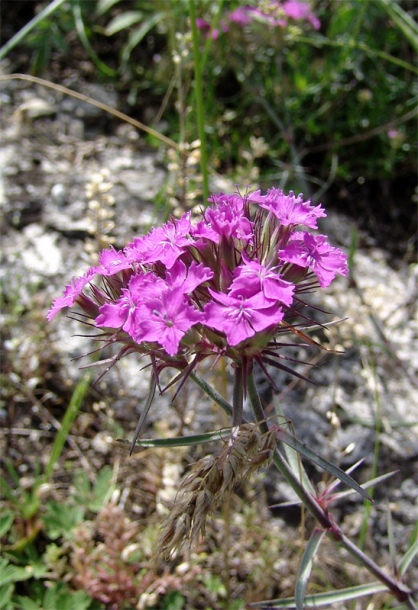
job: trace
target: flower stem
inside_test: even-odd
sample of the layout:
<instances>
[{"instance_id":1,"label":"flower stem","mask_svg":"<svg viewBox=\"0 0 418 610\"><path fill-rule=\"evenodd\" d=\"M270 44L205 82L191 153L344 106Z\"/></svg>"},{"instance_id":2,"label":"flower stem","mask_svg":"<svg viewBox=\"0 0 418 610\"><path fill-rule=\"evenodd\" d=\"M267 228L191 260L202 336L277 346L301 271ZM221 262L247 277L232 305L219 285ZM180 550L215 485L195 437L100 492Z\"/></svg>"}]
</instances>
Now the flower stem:
<instances>
[{"instance_id":1,"label":"flower stem","mask_svg":"<svg viewBox=\"0 0 418 610\"><path fill-rule=\"evenodd\" d=\"M201 55L199 50L198 33L196 23L196 16L194 0L189 0L189 8L193 46L194 64L195 86L197 121L198 132L200 141L200 160L202 175L203 200L206 201L209 195L207 157L205 135L204 110L202 76L202 64Z\"/></svg>"},{"instance_id":2,"label":"flower stem","mask_svg":"<svg viewBox=\"0 0 418 610\"><path fill-rule=\"evenodd\" d=\"M297 478L278 449L276 449L272 458L276 467L303 503L325 529L329 529L332 525L331 521L325 512L320 506L316 500L303 486ZM255 383L253 372L248 373L247 382L247 389L249 398L254 415L262 433L268 432L269 428L265 418L264 412Z\"/></svg>"},{"instance_id":3,"label":"flower stem","mask_svg":"<svg viewBox=\"0 0 418 610\"><path fill-rule=\"evenodd\" d=\"M332 517L325 512L318 502L303 486L295 475L278 449L273 454L274 464L301 500L304 506L308 509L318 522L334 540L338 542L370 572L380 580L395 596L400 602L407 602L409 608L415 608L410 597L411 591L410 589L387 574L369 557L349 539L343 533ZM260 428L264 433L269 429L255 383L253 373L249 372L247 380L247 391L253 411Z\"/></svg>"},{"instance_id":4,"label":"flower stem","mask_svg":"<svg viewBox=\"0 0 418 610\"><path fill-rule=\"evenodd\" d=\"M340 544L354 557L366 567L368 571L375 575L394 595L399 602L406 602L407 608L416 609L416 607L410 596L412 591L405 585L384 572L379 566L348 538L341 532L341 536L339 539Z\"/></svg>"},{"instance_id":5,"label":"flower stem","mask_svg":"<svg viewBox=\"0 0 418 610\"><path fill-rule=\"evenodd\" d=\"M233 393L233 409L232 426L240 426L243 422L243 365L236 362L235 367L235 371Z\"/></svg>"}]
</instances>

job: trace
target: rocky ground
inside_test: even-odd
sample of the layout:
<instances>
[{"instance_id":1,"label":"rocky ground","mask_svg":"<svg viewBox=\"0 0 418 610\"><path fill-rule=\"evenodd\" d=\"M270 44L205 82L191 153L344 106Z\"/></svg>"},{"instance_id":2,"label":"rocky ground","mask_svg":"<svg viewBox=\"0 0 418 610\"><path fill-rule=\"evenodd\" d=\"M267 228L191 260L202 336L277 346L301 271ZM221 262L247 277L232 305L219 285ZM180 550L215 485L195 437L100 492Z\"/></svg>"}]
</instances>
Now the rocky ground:
<instances>
[{"instance_id":1,"label":"rocky ground","mask_svg":"<svg viewBox=\"0 0 418 610\"><path fill-rule=\"evenodd\" d=\"M113 121L91 107L40 87L14 81L0 86L1 120L0 160L2 171L0 194L2 220L3 352L2 450L8 451L22 477L31 475L37 462L44 460L56 427L54 422L61 419L84 360L73 360L92 350L92 340L77 335L80 326L63 316L48 324L44 319L51 302L73 275L80 275L91 262L93 253L107 241L119 247L161 220L163 206L155 206L171 177L165 156L147 148L140 134L127 125ZM341 354L297 351L296 356L315 367L301 366L315 385L277 376L277 383L283 390L274 397L293 424L298 436L313 449L347 467L360 459L364 460L356 475L362 483L369 477L377 450L377 475L394 470L397 474L375 490L376 502L371 510L371 547L385 565L388 551L386 512L391 508L398 552L404 551L418 516L417 370L418 364L416 305L418 266L396 261L367 234L358 230L359 242L354 254L354 270L351 278L341 278L321 295L313 296L312 307L327 310L332 315L319 314L321 322L343 320L317 333L319 339ZM130 437L147 395L147 373L135 359L126 358L96 385L89 405L73 432L74 444L68 447L69 457L84 455L89 470L121 458L123 479L133 484L132 511L146 517L143 492L139 491L132 465L139 462L127 458L125 447L113 443L114 436ZM148 420L161 435L172 430L188 432L219 427L222 421L195 388L188 387L173 407L168 393L156 399ZM357 222L333 209L322 227L334 244L350 250ZM362 516L361 503L354 497L335 508L350 535L360 532ZM273 471L266 475L265 484L269 504L293 499L288 488ZM293 524L295 509L274 509L270 517ZM96 194L99 181L109 182L114 203ZM112 92L100 87L93 93L112 103ZM213 178L213 190L231 189L219 178ZM273 400L273 394L260 379L266 401ZM319 481L322 476L311 469L313 477ZM146 480L148 490L153 480Z\"/></svg>"}]
</instances>

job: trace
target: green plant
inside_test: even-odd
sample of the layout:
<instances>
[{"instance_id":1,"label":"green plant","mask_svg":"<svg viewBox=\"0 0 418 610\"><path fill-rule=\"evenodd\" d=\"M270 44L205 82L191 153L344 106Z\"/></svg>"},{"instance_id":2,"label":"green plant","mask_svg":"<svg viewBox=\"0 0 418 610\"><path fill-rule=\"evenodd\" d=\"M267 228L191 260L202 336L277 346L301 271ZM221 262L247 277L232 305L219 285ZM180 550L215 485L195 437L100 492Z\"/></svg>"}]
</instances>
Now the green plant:
<instances>
[{"instance_id":1,"label":"green plant","mask_svg":"<svg viewBox=\"0 0 418 610\"><path fill-rule=\"evenodd\" d=\"M175 397L187 379L191 379L227 414L231 422L229 429L187 437L139 441L143 447L178 446L211 442L227 434L228 440L217 455L207 455L195 462L183 480L164 526L157 551L168 559L178 554L186 542L193 544L205 533L206 522L216 509L230 500L234 488L270 459L315 521L295 578L295 605L298 610L317 599L306 594L315 558L326 536L348 551L377 581L361 591L375 594L385 590L414 610L413 591L405 582L395 558L393 572L388 573L363 551L363 532L358 545L346 535L331 511L332 504L347 494L335 493L340 481L369 501L371 497L365 490L385 480L391 473L371 480L361 487L350 475L356 464L348 472L319 455L287 430L287 423L277 408L278 423L270 425L253 376L257 364L270 382L275 383L267 366L305 380L304 375L288 366L298 361L281 353L286 344L295 347L294 337L320 349L321 344L304 332L317 324L305 312L308 306L303 295L317 288L327 288L338 274L348 275L347 256L340 250L329 245L325 235L316 235L317 220L325 215L323 207L271 187L264 196L261 191L211 195L212 206L203 212L199 221L193 224L189 212L134 240L122 250L109 249L101 252L98 264L67 285L62 296L54 300L47 317L50 321L63 309L74 306L79 320L100 329L103 346L120 344L111 364L134 352L149 358L152 370L148 397L138 422L131 448L132 453L158 388L161 393L177 383ZM228 402L195 371L208 359L225 358L233 370L232 400ZM308 460L332 476L322 489L314 485L300 462L301 458ZM332 594L339 600L358 595L360 591L352 588ZM216 578L209 582L221 596L229 594L223 583ZM162 387L161 374L167 367L175 371L167 385ZM250 423L244 415L244 396L252 408L254 421ZM126 569L128 592L136 589ZM379 439L377 434L374 459L378 461ZM289 344L283 342L285 335L290 335Z\"/></svg>"},{"instance_id":2,"label":"green plant","mask_svg":"<svg viewBox=\"0 0 418 610\"><path fill-rule=\"evenodd\" d=\"M209 151L208 159L221 171L227 169L258 180L260 174L291 184L301 184L307 193L311 183L324 191L336 177L352 180L360 171L369 175L388 175L398 163L407 163L410 137L404 132L386 142L387 131L400 125L407 127L416 110L403 111L413 102L411 82L414 67L408 55L416 27L403 10L379 2L406 39L383 35L374 27L381 15L365 1L361 11L350 1L326 21L327 37L291 28L278 40L267 34L264 22L255 23L253 31L235 31L216 42L197 33L193 0L175 5L178 22L168 29L162 24L167 13L155 12L155 3L116 16L107 28L108 37L129 31L129 39L122 51L120 70L129 80L130 94L136 90L150 91L158 98L166 87L170 93L161 101L160 118L166 110L174 130L179 125L179 144L146 127L151 137L167 143L178 156L183 178L179 200L186 208L188 140L199 134L201 148ZM123 522L123 512L107 504L111 480L110 471L102 471L93 487L85 474L74 476L75 503L65 503L63 508L54 500L47 501L41 512L37 484L30 490L19 488L19 477L9 463L9 478L4 487L9 507L0 523L4 536L12 532L16 513L29 531L18 533L10 549L13 565L4 589L8 602L13 596L13 583L31 580L43 582L53 559L65 559L65 544L78 532L88 537L77 546L80 553L79 576L88 571L93 598L104 600L105 586L100 577L97 556L103 554L112 577L125 570L130 582L119 584L116 603L123 605L144 586L136 580L109 527L102 529L102 518L88 519L90 513L99 513L103 507ZM300 455L364 494L351 477L308 449L280 426L274 438L261 439L254 433L260 454L273 450L277 440L281 453L274 453L274 463L317 518L320 525L312 531L296 579L295 598L271 602L276 606L339 602L390 589L398 599L405 597L410 608L413 603L402 579L418 549L414 538L399 562L390 543L394 572L387 575L362 553L362 540L356 549L341 533L328 509L335 497L333 482L323 492L312 485L300 462ZM335 538L383 582L310 596L304 593L326 533ZM141 446L154 447L197 444L231 437L230 451L222 451L223 462L238 460L240 443L250 434L248 429L236 430L242 411L242 396L236 389L242 381L237 372L232 406L192 373L191 378L233 418L234 428L175 440L141 440ZM167 88L169 70L163 69L155 75L149 58L142 72L135 71L139 52L148 52L146 37L153 32L160 43L164 38L165 68L172 65L168 50L182 57L175 77ZM45 473L37 473L38 482L49 483L79 406L78 398L68 411L54 445ZM377 153L364 162L347 148L374 138L382 138L387 149L381 159ZM93 33L79 3L73 5L79 35L92 61L97 62L90 39ZM74 592L61 589L54 583L49 597L37 587L36 604L72 603ZM319 151L332 166L328 175L312 178L301 164ZM209 591L221 601L225 596L225 581L215 574L202 580ZM262 432L267 433L264 414L249 376L247 389ZM219 1L213 10L209 3L196 6L199 13L210 17L212 30L218 25L223 6ZM41 531L62 545L49 544L41 556L33 544ZM176 590L163 598L167 608L183 606L186 598ZM188 9L192 20L192 36L174 37L184 24ZM375 126L353 136L349 134L358 129L359 106L366 121ZM92 526L107 537L102 547L87 535ZM208 162L200 155L203 192L207 192ZM382 124L380 119L395 102L398 116ZM233 105L223 97L228 80L234 84ZM102 16L108 10L121 8L116 1L101 2ZM251 462L246 464L245 475L258 466L257 455L250 453ZM248 62L248 51L242 41L257 48L253 62ZM14 596L16 603L29 603L27 596ZM169 99L176 82L178 91L175 103ZM150 406L149 401L139 422L138 433ZM369 486L384 481L374 473ZM379 443L377 434L374 466L378 463ZM373 75L364 89L364 72ZM228 73L223 58L229 59L233 70ZM382 63L387 71L383 77L378 70ZM155 378L150 393L151 399L157 386ZM131 523L126 524L126 534L129 540ZM180 582L165 578L174 587ZM383 40L387 45L383 52L379 46ZM194 73L195 89L190 90ZM120 118L127 118L121 113L113 112ZM121 590L126 585L126 596Z\"/></svg>"},{"instance_id":3,"label":"green plant","mask_svg":"<svg viewBox=\"0 0 418 610\"><path fill-rule=\"evenodd\" d=\"M32 578L39 579L46 576L46 568L41 556L37 551L36 542L41 533L55 521L55 537L60 536L64 530L68 531L81 517L81 513L72 507L66 509L54 503L43 505L42 490L50 484L54 468L60 457L74 421L78 413L84 398L89 388L90 375L86 374L81 380L76 387L53 445L45 470L41 472L39 468L35 475L33 484L27 489L21 484L20 478L11 461L7 459L3 461L9 477L0 477L0 485L2 500L6 507L1 529L2 538L7 537L8 541L4 546L8 560L7 580L1 584L6 585L3 594L9 602L13 594L13 583ZM57 595L66 595L62 590L57 591ZM12 565L17 562L17 566Z\"/></svg>"},{"instance_id":4,"label":"green plant","mask_svg":"<svg viewBox=\"0 0 418 610\"><path fill-rule=\"evenodd\" d=\"M269 27L261 14L245 27L225 20L228 14L243 3L203 2L132 2L128 7L119 0L102 0L84 3L78 0L67 5L60 1L51 3L25 28L0 50L0 57L4 57L19 43L39 44L41 48L34 55L36 64L46 67L50 37L43 36L43 28L56 33L64 55L69 31L75 27L88 56L105 77L115 79L117 88L128 88L128 100L134 112L139 95L152 98L154 106L161 106L156 115L157 122L165 118L172 132L180 135L181 154L180 165L187 165L186 144L199 139L203 193L207 195L208 168L233 174L242 172L251 146L250 137L262 138L267 147L252 165L265 181L278 180L281 185L302 188L307 196L311 188L327 189L334 180L347 182L390 177L394 171L411 173L415 138L416 96L414 90L416 71L414 57L417 26L411 14L400 5L381 0L377 2L364 1L359 12L356 0L317 5L321 29L315 31L308 23L290 23L287 28ZM105 40L107 45L114 40L119 52L118 67L107 69L94 47ZM216 39L196 31L196 18L206 19L212 31L219 31Z\"/></svg>"},{"instance_id":5,"label":"green plant","mask_svg":"<svg viewBox=\"0 0 418 610\"><path fill-rule=\"evenodd\" d=\"M48 18L60 9L63 16L66 12L65 8L61 8L66 0L55 0L50 3L42 10L14 36L5 44L0 49L0 59L3 59L16 46L29 38L29 44L32 44L35 48L34 56L32 65L35 71L44 69L49 62L51 50L54 46L64 51L67 47L62 34L57 28L55 24ZM50 36L45 36L45 31L51 28Z\"/></svg>"},{"instance_id":6,"label":"green plant","mask_svg":"<svg viewBox=\"0 0 418 610\"><path fill-rule=\"evenodd\" d=\"M92 601L86 593L82 591L73 592L63 583L54 583L52 586L44 591L43 595L31 595L31 597L23 596L15 596L13 599L14 608L17 610L54 610L58 608L65 610L84 610L93 609Z\"/></svg>"}]
</instances>

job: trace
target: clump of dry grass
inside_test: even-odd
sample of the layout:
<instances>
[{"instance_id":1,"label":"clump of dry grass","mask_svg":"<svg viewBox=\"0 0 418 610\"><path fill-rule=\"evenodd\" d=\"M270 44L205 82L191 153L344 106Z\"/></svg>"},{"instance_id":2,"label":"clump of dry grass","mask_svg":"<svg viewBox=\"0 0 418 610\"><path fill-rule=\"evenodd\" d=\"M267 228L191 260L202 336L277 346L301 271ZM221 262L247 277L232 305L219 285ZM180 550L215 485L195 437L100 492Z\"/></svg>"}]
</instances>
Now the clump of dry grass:
<instances>
[{"instance_id":1,"label":"clump of dry grass","mask_svg":"<svg viewBox=\"0 0 418 610\"><path fill-rule=\"evenodd\" d=\"M188 540L191 544L196 541L200 533L205 536L205 526L207 517L212 515L219 506L227 501L235 487L257 469L269 460L271 452L276 446L275 434L270 431L262 435L256 424L244 424L234 428L229 441L218 456L208 455L197 461L182 482L174 503L165 521L157 549L157 553L168 557L177 554Z\"/></svg>"}]
</instances>

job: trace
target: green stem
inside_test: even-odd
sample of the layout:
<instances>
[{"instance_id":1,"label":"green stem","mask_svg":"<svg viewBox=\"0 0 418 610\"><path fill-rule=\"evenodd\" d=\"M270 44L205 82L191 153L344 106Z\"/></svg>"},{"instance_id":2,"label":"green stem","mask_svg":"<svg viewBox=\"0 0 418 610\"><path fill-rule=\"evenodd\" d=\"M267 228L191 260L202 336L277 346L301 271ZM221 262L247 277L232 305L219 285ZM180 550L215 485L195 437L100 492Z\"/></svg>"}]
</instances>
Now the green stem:
<instances>
[{"instance_id":1,"label":"green stem","mask_svg":"<svg viewBox=\"0 0 418 610\"><path fill-rule=\"evenodd\" d=\"M194 63L195 87L197 122L198 132L200 143L200 160L202 175L202 180L203 198L205 203L209 196L208 173L207 158L205 136L204 108L202 84L202 64L199 50L198 33L196 23L196 15L195 11L194 0L189 0L189 4L192 36L193 45Z\"/></svg>"},{"instance_id":2,"label":"green stem","mask_svg":"<svg viewBox=\"0 0 418 610\"><path fill-rule=\"evenodd\" d=\"M232 426L240 426L243 422L243 367L244 363L240 364L237 363L235 366L235 371L233 393L233 411Z\"/></svg>"},{"instance_id":3,"label":"green stem","mask_svg":"<svg viewBox=\"0 0 418 610\"><path fill-rule=\"evenodd\" d=\"M397 581L387 574L369 557L349 539L345 535L341 533L341 536L338 540L342 546L348 550L352 556L356 558L370 572L376 576L394 595L399 602L406 602L407 607L414 609L416 608L411 597L412 591L405 585L401 582Z\"/></svg>"},{"instance_id":4,"label":"green stem","mask_svg":"<svg viewBox=\"0 0 418 610\"><path fill-rule=\"evenodd\" d=\"M201 70L203 71L214 39L212 36L207 36L201 59ZM215 30L217 27L223 12L223 8L224 0L218 0L217 7L217 11L212 20L211 21L211 31Z\"/></svg>"},{"instance_id":5,"label":"green stem","mask_svg":"<svg viewBox=\"0 0 418 610\"><path fill-rule=\"evenodd\" d=\"M286 461L277 448L273 455L273 461L276 467L280 472L306 507L307 507L317 520L326 530L333 526L325 511L319 505L313 496L307 491L296 477ZM256 420L262 432L266 433L269 429L264 412L255 383L253 372L248 372L247 383L247 391L251 406Z\"/></svg>"}]
</instances>

